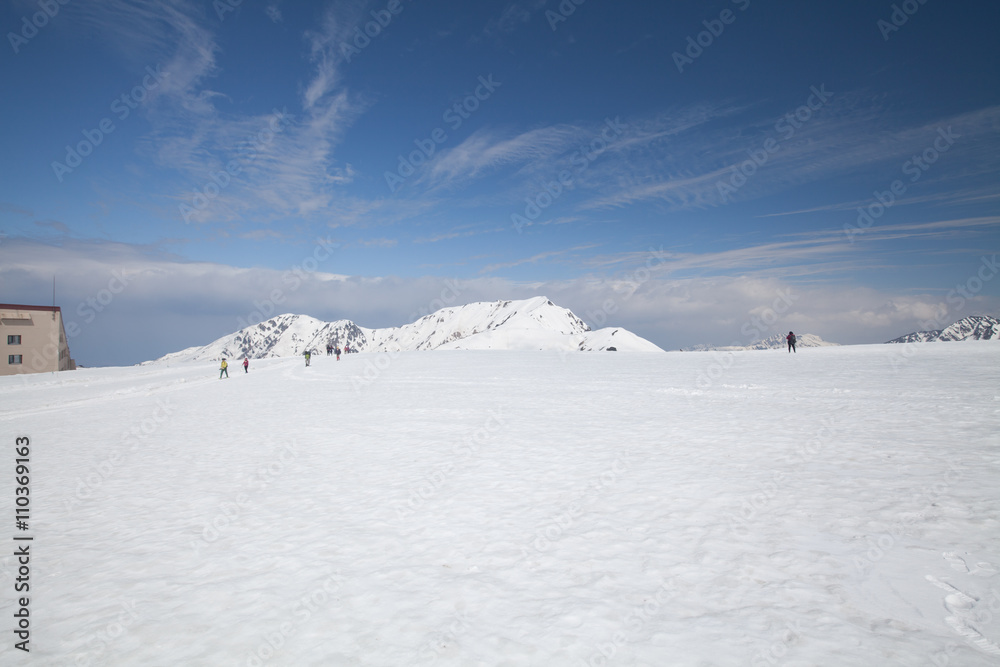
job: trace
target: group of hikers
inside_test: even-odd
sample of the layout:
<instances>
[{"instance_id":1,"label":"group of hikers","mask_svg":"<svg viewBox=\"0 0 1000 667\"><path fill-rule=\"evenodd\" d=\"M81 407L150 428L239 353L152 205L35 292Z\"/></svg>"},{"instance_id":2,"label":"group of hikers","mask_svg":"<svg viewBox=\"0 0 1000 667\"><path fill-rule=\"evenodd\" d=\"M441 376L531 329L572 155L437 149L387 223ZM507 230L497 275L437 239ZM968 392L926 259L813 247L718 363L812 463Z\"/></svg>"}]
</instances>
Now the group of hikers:
<instances>
[{"instance_id":1,"label":"group of hikers","mask_svg":"<svg viewBox=\"0 0 1000 667\"><path fill-rule=\"evenodd\" d=\"M342 351L337 344L328 343L326 347L327 356L330 356L334 354L337 356L338 360L341 353L348 354L352 352L351 347L346 343Z\"/></svg>"},{"instance_id":2,"label":"group of hikers","mask_svg":"<svg viewBox=\"0 0 1000 667\"><path fill-rule=\"evenodd\" d=\"M220 371L220 380L224 377L228 378L228 364L225 358L222 358L221 362ZM242 365L243 365L245 373L248 373L249 361L248 357L245 357Z\"/></svg>"},{"instance_id":3,"label":"group of hikers","mask_svg":"<svg viewBox=\"0 0 1000 667\"><path fill-rule=\"evenodd\" d=\"M341 354L348 354L352 352L357 352L357 350L352 350L348 344L345 344L343 350L336 343L328 343L326 346L326 350L327 356L335 356L337 361L339 361ZM309 367L312 353L312 349L306 349L303 353L305 360L305 365Z\"/></svg>"},{"instance_id":4,"label":"group of hikers","mask_svg":"<svg viewBox=\"0 0 1000 667\"><path fill-rule=\"evenodd\" d=\"M342 353L346 354L351 352L349 345L345 344L343 351L337 344L327 344L326 348L327 352L327 356L335 355L338 362ZM796 352L796 336L791 330L786 337L789 353ZM224 357L221 362L220 371L220 380L224 377L228 378L228 363ZM311 350L307 349L303 353L306 367L310 366L311 354ZM248 373L249 361L248 357L244 357L243 365L245 373Z\"/></svg>"},{"instance_id":5,"label":"group of hikers","mask_svg":"<svg viewBox=\"0 0 1000 667\"><path fill-rule=\"evenodd\" d=\"M326 348L328 356L335 355L338 362L340 359L340 355L354 352L358 350L352 350L349 345L345 344L343 351L337 344L328 344ZM222 357L220 368L220 374L219 379L228 378L228 364L226 359ZM307 348L303 353L306 367L310 366L312 350ZM245 373L248 373L249 363L248 357L245 357L242 363Z\"/></svg>"}]
</instances>

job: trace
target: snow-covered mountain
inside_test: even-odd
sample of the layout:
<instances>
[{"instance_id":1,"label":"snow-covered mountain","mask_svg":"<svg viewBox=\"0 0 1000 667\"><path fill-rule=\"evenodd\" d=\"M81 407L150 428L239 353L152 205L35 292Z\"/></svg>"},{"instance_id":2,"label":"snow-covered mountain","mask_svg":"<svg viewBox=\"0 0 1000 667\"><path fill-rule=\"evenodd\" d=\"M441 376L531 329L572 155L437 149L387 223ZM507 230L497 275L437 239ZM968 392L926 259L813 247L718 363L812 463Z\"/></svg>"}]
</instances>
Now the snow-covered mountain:
<instances>
[{"instance_id":1,"label":"snow-covered mountain","mask_svg":"<svg viewBox=\"0 0 1000 667\"><path fill-rule=\"evenodd\" d=\"M481 302L441 309L414 322L400 327L377 329L363 328L348 320L326 322L304 315L284 314L226 336L204 346L190 348L161 357L156 362L192 361L250 357L256 359L299 355L307 349L323 354L328 343L362 352L475 349L597 351L614 349L618 351L663 351L654 344L622 328L606 328L595 331L569 310L555 305L544 296L520 301Z\"/></svg>"},{"instance_id":2,"label":"snow-covered mountain","mask_svg":"<svg viewBox=\"0 0 1000 667\"><path fill-rule=\"evenodd\" d=\"M718 346L707 346L701 345L686 349L690 351L727 351L783 349L787 347L785 333L777 333L767 338L753 342L748 345ZM813 334L796 334L796 347L815 347L838 346L839 344L823 340L820 336Z\"/></svg>"},{"instance_id":3,"label":"snow-covered mountain","mask_svg":"<svg viewBox=\"0 0 1000 667\"><path fill-rule=\"evenodd\" d=\"M968 316L940 330L914 332L889 341L889 343L936 342L974 340L1000 340L1000 319L988 316Z\"/></svg>"}]
</instances>

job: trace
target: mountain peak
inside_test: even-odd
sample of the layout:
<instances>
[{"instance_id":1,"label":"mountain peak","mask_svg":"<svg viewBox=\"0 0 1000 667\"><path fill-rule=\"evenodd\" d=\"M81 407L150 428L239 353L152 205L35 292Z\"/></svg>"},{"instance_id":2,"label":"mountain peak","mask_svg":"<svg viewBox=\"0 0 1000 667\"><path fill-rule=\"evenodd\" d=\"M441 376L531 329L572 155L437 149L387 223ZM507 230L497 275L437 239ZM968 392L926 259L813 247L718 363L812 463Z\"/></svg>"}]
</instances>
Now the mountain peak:
<instances>
[{"instance_id":1,"label":"mountain peak","mask_svg":"<svg viewBox=\"0 0 1000 667\"><path fill-rule=\"evenodd\" d=\"M977 315L971 315L963 318L940 330L923 331L913 332L889 341L886 343L940 342L974 340L1000 340L1000 319L991 316Z\"/></svg>"},{"instance_id":2,"label":"mountain peak","mask_svg":"<svg viewBox=\"0 0 1000 667\"><path fill-rule=\"evenodd\" d=\"M227 335L203 347L195 347L165 356L156 361L203 360L249 356L253 358L296 356L309 349L322 354L328 343L361 352L389 352L415 350L494 349L589 351L611 349L625 351L662 351L658 346L621 328L607 328L595 331L568 309L560 307L543 295L519 301L501 300L446 307L399 327L376 329L363 328L348 320L325 322L309 316L286 313Z\"/></svg>"}]
</instances>

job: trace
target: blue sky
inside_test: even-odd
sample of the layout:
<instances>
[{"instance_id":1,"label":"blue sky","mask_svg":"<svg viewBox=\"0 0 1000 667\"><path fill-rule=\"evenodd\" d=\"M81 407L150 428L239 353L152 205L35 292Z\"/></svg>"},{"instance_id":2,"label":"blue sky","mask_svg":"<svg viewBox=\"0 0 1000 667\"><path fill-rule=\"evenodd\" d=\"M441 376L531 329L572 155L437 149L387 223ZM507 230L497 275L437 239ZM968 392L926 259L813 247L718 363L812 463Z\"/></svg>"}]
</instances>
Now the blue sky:
<instances>
[{"instance_id":1,"label":"blue sky","mask_svg":"<svg viewBox=\"0 0 1000 667\"><path fill-rule=\"evenodd\" d=\"M273 311L352 319L362 326L398 326L439 305L545 294L591 323L624 326L669 350L697 344L747 344L752 336L792 329L843 343L877 342L969 314L1000 314L1000 286L992 260L1000 245L1000 52L995 35L1000 5L968 1L798 3L749 1L612 3L606 0L487 2L356 1L295 3L274 0L45 2L16 0L3 4L0 194L0 302L50 303L54 276L57 302L80 328L70 347L83 365L129 364L212 340ZM746 326L766 313L767 327Z\"/></svg>"}]
</instances>

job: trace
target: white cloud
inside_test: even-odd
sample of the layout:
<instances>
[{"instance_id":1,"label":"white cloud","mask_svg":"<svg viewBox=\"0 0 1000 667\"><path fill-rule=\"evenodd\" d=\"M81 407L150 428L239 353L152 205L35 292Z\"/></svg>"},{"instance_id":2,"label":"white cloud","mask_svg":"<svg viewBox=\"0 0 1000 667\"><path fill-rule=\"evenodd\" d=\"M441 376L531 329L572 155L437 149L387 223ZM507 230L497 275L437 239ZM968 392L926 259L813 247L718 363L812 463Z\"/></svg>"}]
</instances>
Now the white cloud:
<instances>
[{"instance_id":1,"label":"white cloud","mask_svg":"<svg viewBox=\"0 0 1000 667\"><path fill-rule=\"evenodd\" d=\"M339 44L362 14L362 2L343 2L327 10L318 29L307 33L311 72L303 86L300 109L286 107L255 114L222 113L214 102L225 94L209 87L218 71L218 60L225 57L204 15L205 8L181 0L129 2L112 0L79 5L76 18L122 52L129 60L160 67L166 76L143 106L153 129L141 143L141 151L158 165L179 174L186 185L174 195L177 218L196 223L225 223L249 219L263 222L292 215L310 217L325 210L340 193L339 188L354 179L354 167L336 160L335 149L345 130L365 107L342 86ZM229 164L238 164L238 174L225 174ZM275 117L282 119L276 131Z\"/></svg>"},{"instance_id":2,"label":"white cloud","mask_svg":"<svg viewBox=\"0 0 1000 667\"><path fill-rule=\"evenodd\" d=\"M581 129L566 125L531 130L512 137L502 137L490 130L478 130L456 147L442 152L431 164L420 180L432 186L451 186L478 177L501 167L542 160L548 160L565 151L572 141L580 135Z\"/></svg>"},{"instance_id":3,"label":"white cloud","mask_svg":"<svg viewBox=\"0 0 1000 667\"><path fill-rule=\"evenodd\" d=\"M911 185L912 173L901 173L906 162L932 148L940 132L952 128L959 137L941 156L951 165L962 164L963 196L975 198L990 195L993 157L1000 146L995 128L1000 119L1000 106L900 127L887 125L889 120L874 102L862 100L858 94L842 93L797 128L774 118L745 118L740 122L751 130L736 138L728 125L709 130L698 121L682 126L665 138L628 136L630 141L617 143L615 152L596 160L586 182L591 196L579 206L583 210L626 206L646 201L662 203L673 210L696 209L753 199L851 173L887 174L873 177L869 191L886 190L897 177ZM954 170L932 166L919 177L921 193L909 192L898 205L955 200ZM840 210L871 203L872 199L849 203L830 204L805 211ZM752 110L719 108L719 115L750 114ZM747 163L748 178L733 177L735 168ZM763 152L766 141L773 140L778 148L769 154ZM752 153L765 156L757 167L750 162ZM985 182L970 189L971 179L979 178ZM943 191L927 193L940 185ZM689 111L690 118L697 120L697 114ZM719 190L734 186L733 191Z\"/></svg>"},{"instance_id":4,"label":"white cloud","mask_svg":"<svg viewBox=\"0 0 1000 667\"><path fill-rule=\"evenodd\" d=\"M353 242L356 245L362 247L391 248L395 247L399 244L397 239L386 238L382 237L383 238L362 239L358 239Z\"/></svg>"},{"instance_id":5,"label":"white cloud","mask_svg":"<svg viewBox=\"0 0 1000 667\"><path fill-rule=\"evenodd\" d=\"M491 19L483 29L483 36L502 43L503 36L512 33L531 20L532 15L545 5L546 0L528 0L524 2L513 2L505 6L499 15Z\"/></svg>"},{"instance_id":6,"label":"white cloud","mask_svg":"<svg viewBox=\"0 0 1000 667\"><path fill-rule=\"evenodd\" d=\"M510 261L497 263L486 266L479 272L484 274L494 272L501 269L510 268L527 264L536 264L556 258L566 258L572 256L576 253L596 247L595 245L582 245L558 250L545 251L531 256Z\"/></svg>"},{"instance_id":7,"label":"white cloud","mask_svg":"<svg viewBox=\"0 0 1000 667\"><path fill-rule=\"evenodd\" d=\"M509 228L505 226L501 227L485 227L474 225L464 225L427 237L416 238L413 242L418 244L427 243L433 243L460 238L466 238L484 234L501 233L508 232Z\"/></svg>"},{"instance_id":8,"label":"white cloud","mask_svg":"<svg viewBox=\"0 0 1000 667\"><path fill-rule=\"evenodd\" d=\"M117 243L68 241L57 247L20 239L7 239L0 247L0 302L50 302L52 275L57 276L57 298L66 319L81 331L69 342L75 356L82 364L134 363L194 345L205 344L240 327L241 323L284 312L302 313L329 320L346 318L368 327L399 326L442 304L435 301L458 285L456 304L485 300L516 299L543 294L595 325L623 326L670 350L702 343L731 344L785 330L817 334L828 340L844 343L881 342L917 329L930 317L943 313L947 324L969 313L1000 314L1000 299L976 294L959 308L947 299L947 287L926 293L862 288L848 282L805 284L777 275L754 277L738 272L710 277L677 278L655 272L661 260L652 254L633 257L628 269L606 278L593 276L561 281L521 282L485 276L469 280L445 276L416 278L343 276L323 271L334 262L317 260L315 272L305 271L318 246L303 248L302 260L283 270L237 267L214 263L184 261L151 248ZM763 316L784 299L792 304L772 321Z\"/></svg>"}]
</instances>

